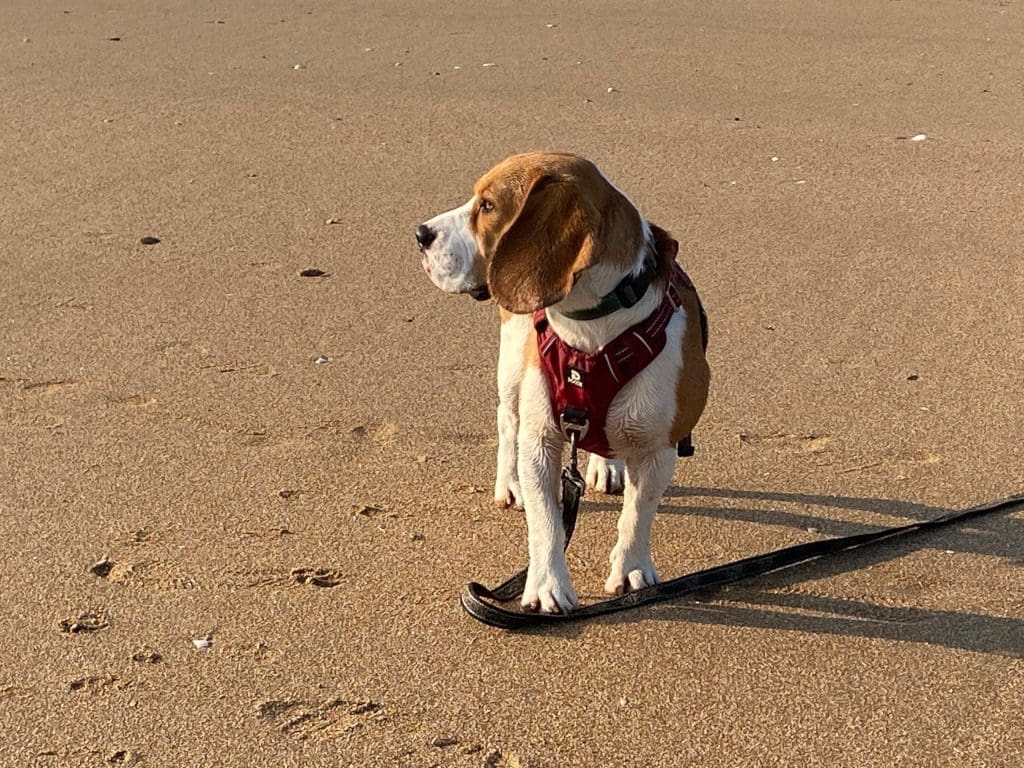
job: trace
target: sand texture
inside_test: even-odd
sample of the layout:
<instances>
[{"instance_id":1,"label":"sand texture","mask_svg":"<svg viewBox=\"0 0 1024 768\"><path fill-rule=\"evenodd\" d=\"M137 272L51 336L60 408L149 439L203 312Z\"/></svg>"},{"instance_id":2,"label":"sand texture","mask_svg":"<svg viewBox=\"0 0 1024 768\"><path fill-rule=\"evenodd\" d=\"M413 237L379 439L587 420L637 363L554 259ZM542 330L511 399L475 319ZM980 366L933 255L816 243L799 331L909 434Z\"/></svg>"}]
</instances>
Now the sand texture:
<instances>
[{"instance_id":1,"label":"sand texture","mask_svg":"<svg viewBox=\"0 0 1024 768\"><path fill-rule=\"evenodd\" d=\"M466 199L477 176L506 155L531 148L572 150L594 159L653 221L671 230L711 317L712 394L691 459L681 462L655 525L655 558L664 577L784 546L904 522L1024 491L1024 3L1005 0L966 2L380 2L7 0L0 9L0 612L0 766L489 766L893 766L1019 768L1024 758L1024 510L786 571L717 594L555 631L508 635L469 620L456 601L466 581L498 582L526 560L523 514L492 504L497 310L437 291L422 273L412 235L415 224ZM569 559L581 597L599 597L620 499L588 493Z\"/></svg>"}]
</instances>

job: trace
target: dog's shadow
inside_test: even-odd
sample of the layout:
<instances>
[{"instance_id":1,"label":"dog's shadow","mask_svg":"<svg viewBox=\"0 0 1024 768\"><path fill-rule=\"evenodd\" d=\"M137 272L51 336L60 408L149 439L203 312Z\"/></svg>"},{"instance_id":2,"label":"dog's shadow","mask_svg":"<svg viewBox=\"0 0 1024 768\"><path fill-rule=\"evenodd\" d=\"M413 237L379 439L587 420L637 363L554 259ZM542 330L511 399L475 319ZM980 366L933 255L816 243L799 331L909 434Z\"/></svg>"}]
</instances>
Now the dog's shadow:
<instances>
[{"instance_id":1,"label":"dog's shadow","mask_svg":"<svg viewBox=\"0 0 1024 768\"><path fill-rule=\"evenodd\" d=\"M858 549L797 565L712 593L594 619L607 624L655 620L738 626L916 642L1012 657L1024 657L1024 620L969 612L883 606L863 601L784 591L788 587L862 569L926 548L999 558L1019 567L1024 565L1024 506L976 518L966 523ZM672 487L667 491L658 515L689 515L807 529L816 528L825 536L843 536L879 530L875 527L825 517L744 506L743 500L800 504L865 511L895 518L923 520L946 514L954 510L894 500L725 489ZM689 497L722 498L738 502L727 506L704 506L673 503ZM601 501L585 505L593 511L616 511L619 506ZM573 634L579 630L572 624L554 631Z\"/></svg>"}]
</instances>

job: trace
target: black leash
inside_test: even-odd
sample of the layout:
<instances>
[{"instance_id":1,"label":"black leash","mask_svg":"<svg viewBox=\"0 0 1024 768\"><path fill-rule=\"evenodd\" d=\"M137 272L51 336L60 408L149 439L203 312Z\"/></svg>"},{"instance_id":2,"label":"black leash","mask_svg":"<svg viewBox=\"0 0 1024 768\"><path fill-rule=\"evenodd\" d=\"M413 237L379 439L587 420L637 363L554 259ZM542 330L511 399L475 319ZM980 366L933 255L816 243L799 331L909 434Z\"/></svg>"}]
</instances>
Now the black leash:
<instances>
[{"instance_id":1,"label":"black leash","mask_svg":"<svg viewBox=\"0 0 1024 768\"><path fill-rule=\"evenodd\" d=\"M521 629L578 621L678 598L692 593L705 591L800 563L914 533L929 531L1024 504L1024 493L1006 499L952 512L934 519L888 528L873 532L823 540L789 547L696 572L611 599L586 606L566 614L527 613L507 610L486 601L507 602L521 597L525 586L527 570L523 569L498 586L490 589L476 582L467 585L461 597L461 603L466 612L483 623L503 629ZM562 495L563 523L567 548L574 530L584 482L578 470L576 456L576 432L570 432L570 463L562 472Z\"/></svg>"}]
</instances>

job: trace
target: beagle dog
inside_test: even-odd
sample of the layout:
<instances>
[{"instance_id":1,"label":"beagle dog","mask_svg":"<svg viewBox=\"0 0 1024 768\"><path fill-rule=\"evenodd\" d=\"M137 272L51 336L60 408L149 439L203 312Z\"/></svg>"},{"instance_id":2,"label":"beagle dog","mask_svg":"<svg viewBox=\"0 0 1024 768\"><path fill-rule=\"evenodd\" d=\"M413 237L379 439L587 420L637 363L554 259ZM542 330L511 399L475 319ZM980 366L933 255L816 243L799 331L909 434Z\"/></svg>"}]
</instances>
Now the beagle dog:
<instances>
[{"instance_id":1,"label":"beagle dog","mask_svg":"<svg viewBox=\"0 0 1024 768\"><path fill-rule=\"evenodd\" d=\"M535 319L542 316L560 340L581 353L595 353L660 310L666 298L679 244L668 233L646 220L631 202L589 160L567 153L535 152L511 156L480 177L469 201L416 227L424 271L439 289L497 303L501 314L497 415L498 447L495 501L504 506L522 502L528 525L529 568L521 605L528 610L567 612L578 606L566 559L560 509L560 462L567 436L551 401L551 390L542 368ZM605 493L624 489L624 501L604 591L617 596L658 582L650 550L653 516L675 470L676 444L688 437L705 407L711 374L704 353L706 327L700 302L691 287L678 293L664 328L664 348L612 398L603 428L611 457L591 455L586 482ZM643 275L643 294L605 314L594 312L625 282Z\"/></svg>"}]
</instances>

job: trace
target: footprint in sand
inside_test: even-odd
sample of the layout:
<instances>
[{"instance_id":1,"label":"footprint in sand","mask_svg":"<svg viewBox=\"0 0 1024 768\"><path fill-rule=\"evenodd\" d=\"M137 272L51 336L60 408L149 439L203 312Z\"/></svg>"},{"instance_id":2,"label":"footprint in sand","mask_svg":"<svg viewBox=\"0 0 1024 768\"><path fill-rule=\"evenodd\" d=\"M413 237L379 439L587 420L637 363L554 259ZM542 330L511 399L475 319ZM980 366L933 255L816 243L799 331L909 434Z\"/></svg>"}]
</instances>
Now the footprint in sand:
<instances>
[{"instance_id":1,"label":"footprint in sand","mask_svg":"<svg viewBox=\"0 0 1024 768\"><path fill-rule=\"evenodd\" d=\"M185 574L175 565L156 560L140 560L124 559L112 560L105 557L88 568L90 573L113 584L134 587L141 587L170 590L183 589L191 589L197 586L196 580Z\"/></svg>"},{"instance_id":2,"label":"footprint in sand","mask_svg":"<svg viewBox=\"0 0 1024 768\"><path fill-rule=\"evenodd\" d=\"M369 438L378 443L389 443L393 441L398 432L398 426L395 422L385 421L369 425L357 425L349 430L349 436L358 440Z\"/></svg>"},{"instance_id":3,"label":"footprint in sand","mask_svg":"<svg viewBox=\"0 0 1024 768\"><path fill-rule=\"evenodd\" d=\"M131 683L112 675L91 675L72 680L67 687L70 692L77 692L95 695L111 689L118 690L123 690L129 687Z\"/></svg>"},{"instance_id":4,"label":"footprint in sand","mask_svg":"<svg viewBox=\"0 0 1024 768\"><path fill-rule=\"evenodd\" d=\"M258 710L260 717L288 736L301 740L320 741L340 737L362 728L385 723L388 718L381 704L369 701L352 701L339 698L334 698L318 704L293 699L281 700L269 700L260 704Z\"/></svg>"},{"instance_id":5,"label":"footprint in sand","mask_svg":"<svg viewBox=\"0 0 1024 768\"><path fill-rule=\"evenodd\" d=\"M155 404L157 402L156 398L135 393L126 395L113 397L109 399L114 403L136 407L143 407Z\"/></svg>"},{"instance_id":6,"label":"footprint in sand","mask_svg":"<svg viewBox=\"0 0 1024 768\"><path fill-rule=\"evenodd\" d=\"M58 622L58 627L63 633L72 634L92 633L109 627L109 618L105 612L98 610L91 610L82 613L73 618L66 618Z\"/></svg>"},{"instance_id":7,"label":"footprint in sand","mask_svg":"<svg viewBox=\"0 0 1024 768\"><path fill-rule=\"evenodd\" d=\"M523 760L513 753L503 753L496 749L491 749L484 758L482 765L486 768L528 768L532 764Z\"/></svg>"},{"instance_id":8,"label":"footprint in sand","mask_svg":"<svg viewBox=\"0 0 1024 768\"><path fill-rule=\"evenodd\" d=\"M59 765L87 765L91 766L103 764L116 765L135 765L140 763L142 759L142 753L134 749L115 748L104 751L99 749L69 750L45 750L37 753L37 757L51 757L60 759ZM48 765L51 763L47 762L40 764Z\"/></svg>"},{"instance_id":9,"label":"footprint in sand","mask_svg":"<svg viewBox=\"0 0 1024 768\"><path fill-rule=\"evenodd\" d=\"M337 586L343 581L343 577L340 571L332 569L300 567L292 570L290 574L292 579L299 583L322 588L332 588Z\"/></svg>"},{"instance_id":10,"label":"footprint in sand","mask_svg":"<svg viewBox=\"0 0 1024 768\"><path fill-rule=\"evenodd\" d=\"M920 449L916 449L911 452L911 457L914 462L929 464L936 464L943 461L943 457L927 449L922 448Z\"/></svg>"},{"instance_id":11,"label":"footprint in sand","mask_svg":"<svg viewBox=\"0 0 1024 768\"><path fill-rule=\"evenodd\" d=\"M79 385L79 381L72 379L56 379L37 382L29 382L23 383L22 387L23 391L35 394L43 394L48 395L56 393L66 389L73 388Z\"/></svg>"},{"instance_id":12,"label":"footprint in sand","mask_svg":"<svg viewBox=\"0 0 1024 768\"><path fill-rule=\"evenodd\" d=\"M139 763L142 759L142 754L136 750L132 749L116 749L106 754L105 759L106 763L113 765L133 765Z\"/></svg>"},{"instance_id":13,"label":"footprint in sand","mask_svg":"<svg viewBox=\"0 0 1024 768\"><path fill-rule=\"evenodd\" d=\"M11 685L0 686L0 702L28 696L33 693L33 689L25 686Z\"/></svg>"},{"instance_id":14,"label":"footprint in sand","mask_svg":"<svg viewBox=\"0 0 1024 768\"><path fill-rule=\"evenodd\" d=\"M834 439L829 435L815 432L803 433L785 433L781 432L769 433L754 433L742 432L737 435L741 443L748 445L763 445L775 447L798 447L805 452L818 453L826 451Z\"/></svg>"}]
</instances>

